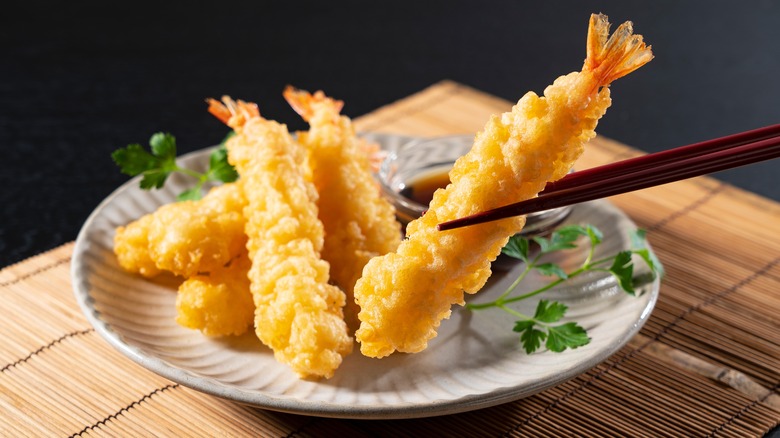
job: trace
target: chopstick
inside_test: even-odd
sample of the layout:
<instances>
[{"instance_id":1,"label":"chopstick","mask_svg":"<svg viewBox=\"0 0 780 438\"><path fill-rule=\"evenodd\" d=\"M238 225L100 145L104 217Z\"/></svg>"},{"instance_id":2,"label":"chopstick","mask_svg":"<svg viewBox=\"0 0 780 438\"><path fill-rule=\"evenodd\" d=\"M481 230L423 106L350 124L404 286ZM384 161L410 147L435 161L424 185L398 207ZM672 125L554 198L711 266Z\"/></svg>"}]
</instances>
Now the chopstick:
<instances>
[{"instance_id":1,"label":"chopstick","mask_svg":"<svg viewBox=\"0 0 780 438\"><path fill-rule=\"evenodd\" d=\"M540 195L547 194L591 181L625 174L671 162L677 160L727 149L774 137L780 134L780 124L778 124L715 139L692 144L629 159L571 173L557 181L548 183Z\"/></svg>"},{"instance_id":2,"label":"chopstick","mask_svg":"<svg viewBox=\"0 0 780 438\"><path fill-rule=\"evenodd\" d=\"M571 174L556 182L548 184L538 197L439 224L438 229L442 231L565 206L638 190L780 157L780 124L758 129L609 164Z\"/></svg>"}]
</instances>

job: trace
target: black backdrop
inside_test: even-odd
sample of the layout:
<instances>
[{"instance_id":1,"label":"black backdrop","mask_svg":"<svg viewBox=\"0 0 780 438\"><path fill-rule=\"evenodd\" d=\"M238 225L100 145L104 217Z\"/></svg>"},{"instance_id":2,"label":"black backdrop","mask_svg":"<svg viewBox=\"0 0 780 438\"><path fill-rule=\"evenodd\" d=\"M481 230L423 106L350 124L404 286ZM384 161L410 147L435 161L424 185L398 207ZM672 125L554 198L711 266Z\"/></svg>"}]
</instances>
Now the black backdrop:
<instances>
[{"instance_id":1,"label":"black backdrop","mask_svg":"<svg viewBox=\"0 0 780 438\"><path fill-rule=\"evenodd\" d=\"M226 94L258 102L263 113L296 129L305 127L280 96L286 83L309 89L321 89L346 102L345 114L356 117L443 79L455 80L513 101L529 89L539 93L557 76L580 68L589 13L606 12L614 24L630 19L653 47L657 58L639 71L613 85L614 105L599 126L599 133L650 152L780 122L780 4L769 1L741 2L708 1L600 2L475 2L453 1L334 2L330 4L227 2L48 2L27 1L23 7L4 5L0 15L0 201L0 267L72 240L91 210L126 179L110 161L110 152L131 142L146 142L152 133L165 130L176 135L181 153L218 143L227 129L205 112L204 97ZM715 175L740 186L780 200L777 174L780 163L775 161Z\"/></svg>"}]
</instances>

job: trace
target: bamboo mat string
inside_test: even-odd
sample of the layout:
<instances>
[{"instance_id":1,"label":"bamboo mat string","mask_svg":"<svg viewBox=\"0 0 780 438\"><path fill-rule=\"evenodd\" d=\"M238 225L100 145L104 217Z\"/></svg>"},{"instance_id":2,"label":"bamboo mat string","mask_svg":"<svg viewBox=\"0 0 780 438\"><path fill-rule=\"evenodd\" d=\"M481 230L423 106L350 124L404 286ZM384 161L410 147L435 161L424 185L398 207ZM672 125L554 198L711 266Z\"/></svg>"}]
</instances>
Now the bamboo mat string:
<instances>
[{"instance_id":1,"label":"bamboo mat string","mask_svg":"<svg viewBox=\"0 0 780 438\"><path fill-rule=\"evenodd\" d=\"M67 257L48 264L23 275L4 282L0 282L0 287L7 287L20 282L57 267L71 262L71 257ZM10 267L5 269L12 268Z\"/></svg>"},{"instance_id":2,"label":"bamboo mat string","mask_svg":"<svg viewBox=\"0 0 780 438\"><path fill-rule=\"evenodd\" d=\"M764 401L771 396L780 389L780 382L779 382L769 389L768 393L760 399L755 400L745 406L732 416L726 421L716 427L711 433L706 436L713 437L725 429L725 427L734 422L747 412L750 409L755 407L760 403Z\"/></svg>"},{"instance_id":3,"label":"bamboo mat string","mask_svg":"<svg viewBox=\"0 0 780 438\"><path fill-rule=\"evenodd\" d=\"M747 412L751 409L756 408L761 403L765 402L768 398L773 396L777 397L774 393L780 389L780 381L768 390L767 394L759 399L754 400L746 405L726 421L716 427L709 436L714 436L721 431L741 417Z\"/></svg>"},{"instance_id":4,"label":"bamboo mat string","mask_svg":"<svg viewBox=\"0 0 780 438\"><path fill-rule=\"evenodd\" d=\"M76 336L83 335L94 332L94 329L87 329L85 330L77 331L66 334L45 345L30 353L26 356L12 363L7 364L2 368L0 368L0 373L4 372L9 369L17 366L21 364L26 362L35 356L48 349L58 344L64 340Z\"/></svg>"},{"instance_id":5,"label":"bamboo mat string","mask_svg":"<svg viewBox=\"0 0 780 438\"><path fill-rule=\"evenodd\" d=\"M646 232L653 232L658 230L670 222L678 218L686 215L712 199L725 189L725 185L721 183L714 187L708 189L706 194L680 210L674 212L660 221L646 228Z\"/></svg>"},{"instance_id":6,"label":"bamboo mat string","mask_svg":"<svg viewBox=\"0 0 780 438\"><path fill-rule=\"evenodd\" d=\"M780 263L780 257L778 257L735 284L713 295L702 302L687 309L657 334L654 340L658 340L687 316L692 313L712 304L730 294L731 294L765 274Z\"/></svg>"},{"instance_id":7,"label":"bamboo mat string","mask_svg":"<svg viewBox=\"0 0 780 438\"><path fill-rule=\"evenodd\" d=\"M145 395L141 398L124 407L115 413L110 415L91 425L87 426L82 430L71 435L69 438L80 436L89 431L94 430L103 425L104 425L113 419L117 418L124 413L137 406L159 393L169 390L175 389L179 387L179 384L170 384L163 387L155 389L155 390Z\"/></svg>"}]
</instances>

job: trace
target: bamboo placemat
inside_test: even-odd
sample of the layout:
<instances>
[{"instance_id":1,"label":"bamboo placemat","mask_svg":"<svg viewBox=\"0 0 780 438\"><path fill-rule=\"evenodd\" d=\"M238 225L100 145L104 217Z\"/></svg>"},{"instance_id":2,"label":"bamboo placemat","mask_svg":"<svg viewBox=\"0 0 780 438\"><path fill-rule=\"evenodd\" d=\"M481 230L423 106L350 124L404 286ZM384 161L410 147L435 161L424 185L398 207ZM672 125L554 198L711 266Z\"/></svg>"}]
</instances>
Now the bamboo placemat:
<instances>
[{"instance_id":1,"label":"bamboo placemat","mask_svg":"<svg viewBox=\"0 0 780 438\"><path fill-rule=\"evenodd\" d=\"M110 347L89 325L74 300L69 275L71 243L0 271L0 340L0 436L297 436L616 436L762 436L780 421L780 273L780 205L709 178L699 178L612 198L639 226L649 230L648 237L667 270L656 309L639 336L602 364L563 384L523 400L464 414L413 420L379 421L336 420L264 411L201 394L145 370ZM447 80L356 120L359 130L428 136L476 132L490 115L510 108L509 103ZM624 145L600 137L593 140L577 167L584 168L639 154Z\"/></svg>"}]
</instances>

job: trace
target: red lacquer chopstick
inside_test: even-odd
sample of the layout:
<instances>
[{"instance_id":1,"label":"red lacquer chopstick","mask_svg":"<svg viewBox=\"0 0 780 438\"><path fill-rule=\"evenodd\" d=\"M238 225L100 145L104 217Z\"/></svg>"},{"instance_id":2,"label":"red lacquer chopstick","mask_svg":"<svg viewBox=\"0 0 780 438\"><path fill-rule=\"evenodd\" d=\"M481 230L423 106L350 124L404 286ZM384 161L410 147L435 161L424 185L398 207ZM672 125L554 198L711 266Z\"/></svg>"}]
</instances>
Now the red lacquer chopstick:
<instances>
[{"instance_id":1,"label":"red lacquer chopstick","mask_svg":"<svg viewBox=\"0 0 780 438\"><path fill-rule=\"evenodd\" d=\"M602 179L626 174L678 160L727 149L770 138L780 135L780 124L778 124L706 141L641 156L572 173L557 181L548 183L540 195L572 187L598 179Z\"/></svg>"},{"instance_id":2,"label":"red lacquer chopstick","mask_svg":"<svg viewBox=\"0 0 780 438\"><path fill-rule=\"evenodd\" d=\"M553 184L549 184L538 197L439 224L439 230L447 230L555 208L629 192L780 157L780 124L759 129L614 163L583 171L574 173Z\"/></svg>"}]
</instances>

